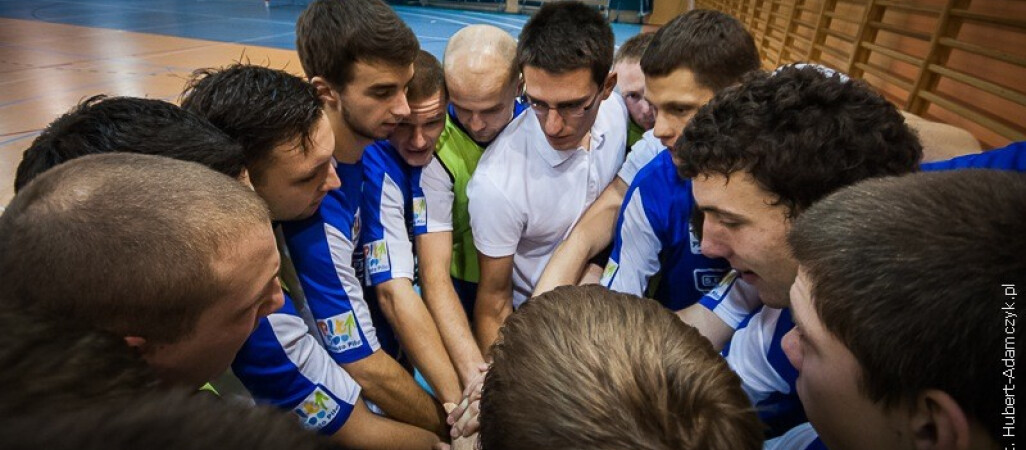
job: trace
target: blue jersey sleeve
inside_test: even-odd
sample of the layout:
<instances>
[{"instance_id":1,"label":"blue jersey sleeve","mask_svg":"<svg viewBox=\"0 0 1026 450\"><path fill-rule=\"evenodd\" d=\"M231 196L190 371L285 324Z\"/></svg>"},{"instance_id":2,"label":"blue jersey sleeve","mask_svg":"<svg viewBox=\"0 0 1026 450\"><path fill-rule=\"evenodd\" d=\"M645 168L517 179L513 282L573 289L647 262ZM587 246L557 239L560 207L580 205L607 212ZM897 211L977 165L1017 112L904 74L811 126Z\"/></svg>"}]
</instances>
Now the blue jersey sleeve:
<instances>
[{"instance_id":1,"label":"blue jersey sleeve","mask_svg":"<svg viewBox=\"0 0 1026 450\"><path fill-rule=\"evenodd\" d=\"M414 222L406 218L412 213L413 205L409 168L387 141L379 141L367 147L364 153L364 183L361 203L364 227L360 240L363 256L364 286L374 286L396 278L403 277L413 280L415 271L411 236L409 227Z\"/></svg>"},{"instance_id":2,"label":"blue jersey sleeve","mask_svg":"<svg viewBox=\"0 0 1026 450\"><path fill-rule=\"evenodd\" d=\"M428 204L421 182L423 168L419 167L415 167L410 169L410 188L412 199L412 224L413 236L417 236L427 233L429 229L428 224Z\"/></svg>"},{"instance_id":3,"label":"blue jersey sleeve","mask_svg":"<svg viewBox=\"0 0 1026 450\"><path fill-rule=\"evenodd\" d=\"M636 184L630 187L621 208L614 239L613 248L600 282L604 286L613 290L644 297L648 280L660 269L659 253L663 247L645 212L645 200Z\"/></svg>"},{"instance_id":4,"label":"blue jersey sleeve","mask_svg":"<svg viewBox=\"0 0 1026 450\"><path fill-rule=\"evenodd\" d=\"M324 346L336 361L342 364L357 361L370 355L379 348L375 330L353 262L355 244L361 231L359 205L362 182L362 166L340 164L337 169L342 180L342 187L327 194L317 213L305 220L282 223L281 229L306 300L307 306L315 321Z\"/></svg>"},{"instance_id":5,"label":"blue jersey sleeve","mask_svg":"<svg viewBox=\"0 0 1026 450\"><path fill-rule=\"evenodd\" d=\"M314 336L310 334L306 323L297 315L290 299L286 298L285 306L279 311L261 319L256 330L246 341L232 365L233 372L257 401L273 405L294 414L306 428L315 430L326 435L332 435L340 429L350 416L355 402L359 401L360 387L346 372L333 361Z\"/></svg>"},{"instance_id":6,"label":"blue jersey sleeve","mask_svg":"<svg viewBox=\"0 0 1026 450\"><path fill-rule=\"evenodd\" d=\"M952 170L959 169L990 169L1022 172L1026 171L1026 142L1017 142L1005 147L976 154L966 155L947 160L921 164L921 170L926 171Z\"/></svg>"},{"instance_id":7,"label":"blue jersey sleeve","mask_svg":"<svg viewBox=\"0 0 1026 450\"><path fill-rule=\"evenodd\" d=\"M642 295L657 272L661 275L654 290L649 290L650 295L668 308L677 311L693 304L707 292L714 288L728 271L729 264L724 260L705 257L701 252L698 239L691 230L689 218L694 204L690 180L683 180L678 175L670 152L662 152L638 173L628 192L625 203L622 207L612 254L607 265L605 285L615 290Z\"/></svg>"}]
</instances>

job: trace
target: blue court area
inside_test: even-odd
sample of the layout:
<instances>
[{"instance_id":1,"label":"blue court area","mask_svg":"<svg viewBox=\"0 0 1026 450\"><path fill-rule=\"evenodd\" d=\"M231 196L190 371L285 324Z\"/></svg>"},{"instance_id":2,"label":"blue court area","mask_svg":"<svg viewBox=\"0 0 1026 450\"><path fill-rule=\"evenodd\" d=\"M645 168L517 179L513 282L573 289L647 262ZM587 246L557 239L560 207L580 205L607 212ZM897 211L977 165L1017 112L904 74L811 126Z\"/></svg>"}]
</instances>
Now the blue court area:
<instances>
[{"instance_id":1,"label":"blue court area","mask_svg":"<svg viewBox=\"0 0 1026 450\"><path fill-rule=\"evenodd\" d=\"M37 0L0 0L0 17L129 31L287 49L295 49L294 25L306 2L292 2L288 4L258 0L69 0L59 1ZM447 38L462 27L473 24L487 24L496 26L508 31L515 37L530 16L521 15L391 4L417 35L424 49L441 58ZM618 45L640 31L640 25L612 23ZM0 46L6 44L0 39Z\"/></svg>"}]
</instances>

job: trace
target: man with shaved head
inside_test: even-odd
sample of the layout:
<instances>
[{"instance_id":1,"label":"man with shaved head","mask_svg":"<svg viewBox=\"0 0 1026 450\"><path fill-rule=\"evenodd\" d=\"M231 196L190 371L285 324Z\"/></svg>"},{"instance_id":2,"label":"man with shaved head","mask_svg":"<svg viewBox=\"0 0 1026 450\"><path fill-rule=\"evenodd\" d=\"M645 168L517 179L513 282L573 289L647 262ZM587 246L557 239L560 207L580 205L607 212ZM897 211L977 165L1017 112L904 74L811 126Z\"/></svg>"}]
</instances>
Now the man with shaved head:
<instances>
[{"instance_id":1,"label":"man with shaved head","mask_svg":"<svg viewBox=\"0 0 1026 450\"><path fill-rule=\"evenodd\" d=\"M450 102L445 127L436 147L436 156L422 171L421 185L426 201L427 233L416 236L424 297L441 333L446 348L464 385L476 376L478 367L483 359L471 333L467 317L471 315L479 274L476 250L470 230L466 187L485 148L524 108L516 99L521 87L520 73L515 64L516 42L510 34L494 26L474 25L462 29L452 36L446 48L444 58L444 74Z\"/></svg>"}]
</instances>

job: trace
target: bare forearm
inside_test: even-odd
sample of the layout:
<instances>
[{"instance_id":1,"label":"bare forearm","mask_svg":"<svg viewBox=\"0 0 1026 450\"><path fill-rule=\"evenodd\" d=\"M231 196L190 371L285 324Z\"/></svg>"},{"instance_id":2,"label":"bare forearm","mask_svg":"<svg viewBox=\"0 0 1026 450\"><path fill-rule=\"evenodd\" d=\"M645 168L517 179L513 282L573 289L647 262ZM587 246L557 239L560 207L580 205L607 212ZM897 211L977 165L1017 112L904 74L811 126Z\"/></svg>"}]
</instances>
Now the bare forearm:
<instances>
[{"instance_id":1,"label":"bare forearm","mask_svg":"<svg viewBox=\"0 0 1026 450\"><path fill-rule=\"evenodd\" d=\"M442 402L459 402L461 395L459 380L443 344L442 339L429 311L408 280L403 278L389 281L377 288L383 312L395 331L400 341L415 365L423 374Z\"/></svg>"},{"instance_id":2,"label":"bare forearm","mask_svg":"<svg viewBox=\"0 0 1026 450\"><path fill-rule=\"evenodd\" d=\"M734 330L715 314L707 308L699 304L695 304L676 312L677 316L686 323L694 327L711 342L716 351L721 351L733 335Z\"/></svg>"},{"instance_id":3,"label":"bare forearm","mask_svg":"<svg viewBox=\"0 0 1026 450\"><path fill-rule=\"evenodd\" d=\"M430 312L436 323L444 345L456 369L462 385L466 385L477 373L476 369L484 360L470 328L469 321L456 293L446 275L446 280L424 281L425 293L425 299Z\"/></svg>"},{"instance_id":4,"label":"bare forearm","mask_svg":"<svg viewBox=\"0 0 1026 450\"><path fill-rule=\"evenodd\" d=\"M439 441L438 437L428 431L383 417L378 416L369 411L360 398L355 405L352 413L341 429L331 436L332 440L345 448L357 448L373 450L402 449L427 449Z\"/></svg>"},{"instance_id":5,"label":"bare forearm","mask_svg":"<svg viewBox=\"0 0 1026 450\"><path fill-rule=\"evenodd\" d=\"M512 290L507 293L479 293L474 313L475 335L479 347L483 355L487 356L490 352L490 346L498 339L499 330L505 320L512 312Z\"/></svg>"},{"instance_id":6,"label":"bare forearm","mask_svg":"<svg viewBox=\"0 0 1026 450\"><path fill-rule=\"evenodd\" d=\"M364 396L379 407L391 418L435 433L441 436L447 435L444 411L439 403L432 398L416 384L411 375L391 357L379 350L372 355L357 362L346 364L342 367L362 386Z\"/></svg>"},{"instance_id":7,"label":"bare forearm","mask_svg":"<svg viewBox=\"0 0 1026 450\"><path fill-rule=\"evenodd\" d=\"M587 210L565 241L561 243L553 254L534 289L533 295L536 296L562 285L576 285L581 277L589 260L609 245L613 238L614 230L620 207L625 196L627 187L625 183L617 177L603 192Z\"/></svg>"},{"instance_id":8,"label":"bare forearm","mask_svg":"<svg viewBox=\"0 0 1026 450\"><path fill-rule=\"evenodd\" d=\"M454 288L450 272L452 249L451 234L447 232L426 233L417 237L417 245L424 299L441 335L442 341L456 370L462 385L469 383L477 374L477 367L483 362L483 358L472 333L467 315Z\"/></svg>"}]
</instances>

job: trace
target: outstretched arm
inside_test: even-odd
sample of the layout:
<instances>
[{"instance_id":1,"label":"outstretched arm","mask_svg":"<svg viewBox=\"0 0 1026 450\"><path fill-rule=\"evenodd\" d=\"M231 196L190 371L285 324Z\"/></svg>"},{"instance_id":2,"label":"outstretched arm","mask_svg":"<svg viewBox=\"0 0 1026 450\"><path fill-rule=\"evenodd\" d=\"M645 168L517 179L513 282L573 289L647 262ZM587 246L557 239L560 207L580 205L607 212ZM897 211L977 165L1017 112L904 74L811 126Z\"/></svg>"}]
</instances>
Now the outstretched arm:
<instances>
[{"instance_id":1,"label":"outstretched arm","mask_svg":"<svg viewBox=\"0 0 1026 450\"><path fill-rule=\"evenodd\" d=\"M484 360L471 331L467 315L455 291L450 274L450 266L452 254L452 232L445 231L423 234L416 237L420 273L424 299L437 327L439 333L450 358L455 367L462 385L468 384L476 375L476 369Z\"/></svg>"},{"instance_id":2,"label":"outstretched arm","mask_svg":"<svg viewBox=\"0 0 1026 450\"><path fill-rule=\"evenodd\" d=\"M557 248L550 259L536 285L533 295L536 296L562 285L576 285L589 260L609 245L612 240L617 217L627 189L627 184L617 176L588 209L573 229L571 233Z\"/></svg>"}]
</instances>

